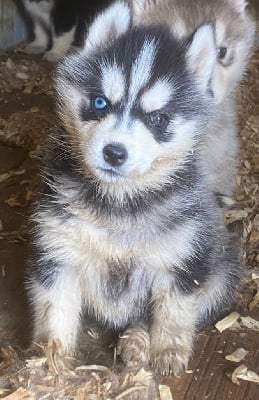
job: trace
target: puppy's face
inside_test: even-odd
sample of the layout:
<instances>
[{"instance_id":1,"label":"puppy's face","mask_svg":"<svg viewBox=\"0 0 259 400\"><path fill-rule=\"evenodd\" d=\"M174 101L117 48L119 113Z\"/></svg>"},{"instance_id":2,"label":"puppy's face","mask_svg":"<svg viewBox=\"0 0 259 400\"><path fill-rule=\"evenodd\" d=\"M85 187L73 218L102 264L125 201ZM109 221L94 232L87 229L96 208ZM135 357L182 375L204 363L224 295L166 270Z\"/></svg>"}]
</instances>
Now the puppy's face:
<instances>
[{"instance_id":1,"label":"puppy's face","mask_svg":"<svg viewBox=\"0 0 259 400\"><path fill-rule=\"evenodd\" d=\"M217 2L209 3L206 10L207 16L207 20L214 18L216 29L217 57L217 62L213 79L214 83L213 88L218 103L221 103L236 86L242 78L248 63L255 36L255 24L246 9L246 2L243 0L222 0L218 7Z\"/></svg>"},{"instance_id":2,"label":"puppy's face","mask_svg":"<svg viewBox=\"0 0 259 400\"><path fill-rule=\"evenodd\" d=\"M75 55L69 56L58 69L57 84L60 105L59 111L67 130L73 150L79 159L82 167L99 181L110 183L112 182L157 183L166 176L184 165L187 156L195 149L199 136L199 127L205 124L211 101L209 83L216 58L216 52L212 27L207 25L200 28L194 35L189 47L184 47L177 42L168 31L158 27L150 29L145 28L129 29L125 32L117 34L112 45L108 45L95 33L94 38L98 37L98 46L94 41L90 28L89 36L84 50ZM119 2L120 7L129 11L125 4ZM114 19L111 24L113 33L116 24ZM104 15L103 23L109 19Z\"/></svg>"},{"instance_id":3,"label":"puppy's face","mask_svg":"<svg viewBox=\"0 0 259 400\"><path fill-rule=\"evenodd\" d=\"M194 1L186 0L129 0L133 10L133 20L136 25L150 25L160 23L167 24L178 38L184 38L191 34L192 31L202 24L211 21L215 23L217 54L217 61L214 72L213 81L213 89L217 102L221 103L241 79L246 68L253 43L255 34L255 23L246 8L247 3L246 0L198 0Z\"/></svg>"}]
</instances>

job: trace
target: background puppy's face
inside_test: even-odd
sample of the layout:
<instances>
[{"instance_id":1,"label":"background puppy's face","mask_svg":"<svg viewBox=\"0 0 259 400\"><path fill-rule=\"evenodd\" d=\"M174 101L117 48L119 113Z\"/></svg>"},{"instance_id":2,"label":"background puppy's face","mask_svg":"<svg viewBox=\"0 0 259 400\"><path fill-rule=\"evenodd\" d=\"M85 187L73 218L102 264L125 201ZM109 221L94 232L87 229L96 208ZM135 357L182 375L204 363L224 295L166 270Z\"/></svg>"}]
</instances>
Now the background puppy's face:
<instances>
[{"instance_id":1,"label":"background puppy's face","mask_svg":"<svg viewBox=\"0 0 259 400\"><path fill-rule=\"evenodd\" d=\"M84 50L74 55L68 56L59 67L57 77L57 89L60 106L59 111L68 133L70 142L81 161L81 165L98 180L109 182L124 180L148 180L176 169L185 162L187 155L194 149L199 138L199 127L205 123L211 99L209 84L216 60L216 48L212 25L201 26L193 35L190 45L185 47L176 41L168 31L160 27L127 29L117 21L113 8L121 6L120 15L130 16L129 8L124 3L118 2L97 18L90 29ZM102 30L106 36L101 35Z\"/></svg>"},{"instance_id":2,"label":"background puppy's face","mask_svg":"<svg viewBox=\"0 0 259 400\"><path fill-rule=\"evenodd\" d=\"M215 68L213 89L218 103L221 103L236 86L243 77L246 68L249 61L249 58L254 41L255 33L255 24L245 11L232 10L229 3L226 12L224 8L216 19L216 31L217 51L218 61Z\"/></svg>"},{"instance_id":3,"label":"background puppy's face","mask_svg":"<svg viewBox=\"0 0 259 400\"><path fill-rule=\"evenodd\" d=\"M129 0L133 11L133 20L136 25L150 25L160 23L164 23L171 27L172 32L179 38L185 38L200 25L210 21L214 21L216 32L216 41L218 57L213 79L213 88L217 103L221 103L240 80L245 70L254 40L255 32L255 24L246 8L247 2L245 0L156 0Z\"/></svg>"}]
</instances>

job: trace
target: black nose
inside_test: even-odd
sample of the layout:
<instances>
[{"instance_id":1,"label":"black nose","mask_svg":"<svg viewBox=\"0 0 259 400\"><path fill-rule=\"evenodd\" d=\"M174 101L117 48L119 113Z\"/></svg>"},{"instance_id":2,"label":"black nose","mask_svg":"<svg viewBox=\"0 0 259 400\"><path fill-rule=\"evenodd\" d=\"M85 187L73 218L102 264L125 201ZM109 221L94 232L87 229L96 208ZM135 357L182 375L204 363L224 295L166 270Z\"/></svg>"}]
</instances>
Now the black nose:
<instances>
[{"instance_id":1,"label":"black nose","mask_svg":"<svg viewBox=\"0 0 259 400\"><path fill-rule=\"evenodd\" d=\"M124 146L123 146L119 144L107 144L103 149L104 160L112 166L120 166L127 160L128 156L128 154Z\"/></svg>"}]
</instances>

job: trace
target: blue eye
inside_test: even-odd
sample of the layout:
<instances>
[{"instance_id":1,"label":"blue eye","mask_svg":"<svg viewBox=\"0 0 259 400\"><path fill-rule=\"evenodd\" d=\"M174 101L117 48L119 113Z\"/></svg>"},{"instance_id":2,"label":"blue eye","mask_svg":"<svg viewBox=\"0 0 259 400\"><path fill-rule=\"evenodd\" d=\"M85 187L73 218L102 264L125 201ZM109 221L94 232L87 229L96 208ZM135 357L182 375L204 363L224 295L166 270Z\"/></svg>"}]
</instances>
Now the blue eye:
<instances>
[{"instance_id":1,"label":"blue eye","mask_svg":"<svg viewBox=\"0 0 259 400\"><path fill-rule=\"evenodd\" d=\"M98 110L104 110L107 106L108 105L106 99L104 97L100 96L99 96L95 98L94 97L93 104L95 109Z\"/></svg>"}]
</instances>

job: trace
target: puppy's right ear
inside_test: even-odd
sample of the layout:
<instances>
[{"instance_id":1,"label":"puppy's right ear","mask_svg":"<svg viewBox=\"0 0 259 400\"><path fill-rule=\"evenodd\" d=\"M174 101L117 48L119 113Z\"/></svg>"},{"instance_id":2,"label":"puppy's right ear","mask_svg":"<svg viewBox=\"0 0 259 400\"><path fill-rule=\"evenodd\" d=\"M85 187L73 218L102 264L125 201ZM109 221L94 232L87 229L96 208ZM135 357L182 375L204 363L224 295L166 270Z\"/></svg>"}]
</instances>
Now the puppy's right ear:
<instances>
[{"instance_id":1,"label":"puppy's right ear","mask_svg":"<svg viewBox=\"0 0 259 400\"><path fill-rule=\"evenodd\" d=\"M96 17L92 24L90 25L87 37L86 37L84 49L86 53L90 53L100 48L106 47L110 45L115 40L122 35L127 31L130 25L131 19L131 14L129 6L123 1L117 1L109 7Z\"/></svg>"}]
</instances>

